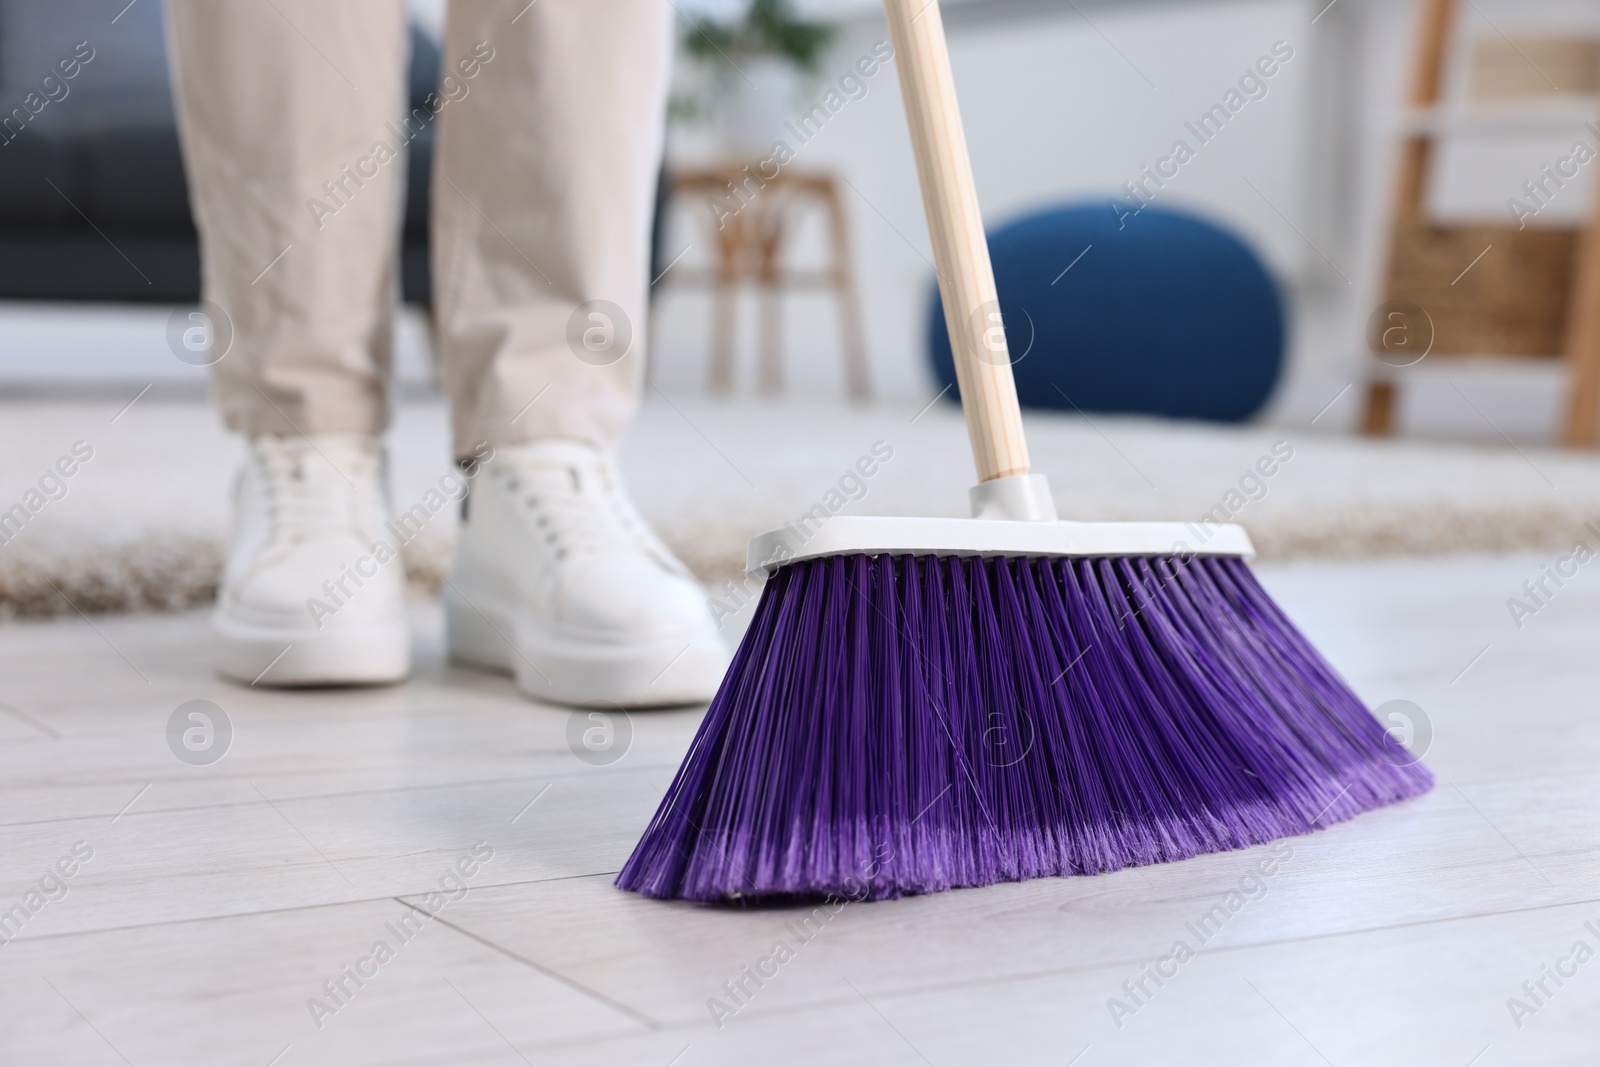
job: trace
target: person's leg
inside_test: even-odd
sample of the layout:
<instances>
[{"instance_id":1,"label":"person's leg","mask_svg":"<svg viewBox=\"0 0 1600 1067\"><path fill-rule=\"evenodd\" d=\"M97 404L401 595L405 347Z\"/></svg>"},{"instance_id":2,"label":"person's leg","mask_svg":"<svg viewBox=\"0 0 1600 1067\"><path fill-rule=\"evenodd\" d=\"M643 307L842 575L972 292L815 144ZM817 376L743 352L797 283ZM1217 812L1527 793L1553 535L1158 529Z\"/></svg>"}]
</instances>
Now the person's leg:
<instances>
[{"instance_id":1,"label":"person's leg","mask_svg":"<svg viewBox=\"0 0 1600 1067\"><path fill-rule=\"evenodd\" d=\"M459 0L451 5L444 63L466 95L440 111L433 191L436 324L444 378L451 396L457 455L468 455L478 443L507 444L562 436L614 448L636 410L642 376L650 228L663 135L671 41L671 6L654 0Z\"/></svg>"},{"instance_id":2,"label":"person's leg","mask_svg":"<svg viewBox=\"0 0 1600 1067\"><path fill-rule=\"evenodd\" d=\"M722 678L728 656L701 588L650 530L628 500L612 453L638 406L644 354L648 249L665 114L671 6L655 0L454 0L443 61L457 80L441 113L434 188L434 290L443 375L451 396L457 456L489 457L475 475L453 575L443 594L452 657L511 672L529 695L558 702L645 705L707 701Z\"/></svg>"},{"instance_id":3,"label":"person's leg","mask_svg":"<svg viewBox=\"0 0 1600 1067\"><path fill-rule=\"evenodd\" d=\"M251 684L280 685L393 681L410 669L402 572L392 548L379 552L385 517L381 433L384 422L403 155L392 127L401 114L406 25L402 0L168 0L170 44L185 161L202 250L204 294L231 322L232 346L213 367L213 391L227 426L249 437L249 454L236 484L233 529L214 620L216 665L222 673Z\"/></svg>"},{"instance_id":4,"label":"person's leg","mask_svg":"<svg viewBox=\"0 0 1600 1067\"><path fill-rule=\"evenodd\" d=\"M193 206L201 237L205 298L225 311L234 329L231 349L213 368L213 392L228 428L248 434L381 433L384 423L403 158L378 163L397 143L390 126L402 115L406 25L403 0L168 0L169 31L181 135Z\"/></svg>"}]
</instances>

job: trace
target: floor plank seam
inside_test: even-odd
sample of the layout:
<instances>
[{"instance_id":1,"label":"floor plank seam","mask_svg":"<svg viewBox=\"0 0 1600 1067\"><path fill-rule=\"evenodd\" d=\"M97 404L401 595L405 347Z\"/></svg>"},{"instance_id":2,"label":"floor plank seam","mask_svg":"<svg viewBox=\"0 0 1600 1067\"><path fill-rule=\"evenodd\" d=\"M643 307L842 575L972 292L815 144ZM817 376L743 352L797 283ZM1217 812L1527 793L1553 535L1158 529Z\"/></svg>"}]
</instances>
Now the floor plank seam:
<instances>
[{"instance_id":1,"label":"floor plank seam","mask_svg":"<svg viewBox=\"0 0 1600 1067\"><path fill-rule=\"evenodd\" d=\"M463 788L519 783L569 781L593 777L612 777L640 773L654 773L664 770L676 772L678 765L662 763L622 769L614 768L567 773L438 783L343 792L311 794L275 798L280 803L295 803L369 796L394 795L438 789ZM262 805L260 801L240 800L176 808L147 808L128 817L189 813ZM96 821L117 814L108 812L50 819L15 822L0 822L0 830L22 827L47 826ZM230 777L224 781L241 780Z\"/></svg>"},{"instance_id":2,"label":"floor plank seam","mask_svg":"<svg viewBox=\"0 0 1600 1067\"><path fill-rule=\"evenodd\" d=\"M1348 930L1209 948L1203 954L1224 954L1286 946L1414 928L1437 926L1600 903L1600 897L1585 900L1464 915ZM1103 961L1085 966L1044 969L963 981L937 983L874 991L874 996L889 999L904 999L923 995L993 987L1016 982L1025 982L1126 968L1148 962L1148 957L1131 957ZM757 1018L801 1015L857 1003L857 997L845 996L785 1006L749 1007L749 1018ZM655 1030L666 1033L698 1029L700 1025L687 1017L661 1019Z\"/></svg>"},{"instance_id":3,"label":"floor plank seam","mask_svg":"<svg viewBox=\"0 0 1600 1067\"><path fill-rule=\"evenodd\" d=\"M456 923L434 915L432 921L455 931L465 937L566 986L571 989L628 1017L651 1031L661 1030L661 1024L650 1016L624 1003L599 992L569 977L554 969L538 963ZM399 897L393 897L396 901L407 907L414 907Z\"/></svg>"}]
</instances>

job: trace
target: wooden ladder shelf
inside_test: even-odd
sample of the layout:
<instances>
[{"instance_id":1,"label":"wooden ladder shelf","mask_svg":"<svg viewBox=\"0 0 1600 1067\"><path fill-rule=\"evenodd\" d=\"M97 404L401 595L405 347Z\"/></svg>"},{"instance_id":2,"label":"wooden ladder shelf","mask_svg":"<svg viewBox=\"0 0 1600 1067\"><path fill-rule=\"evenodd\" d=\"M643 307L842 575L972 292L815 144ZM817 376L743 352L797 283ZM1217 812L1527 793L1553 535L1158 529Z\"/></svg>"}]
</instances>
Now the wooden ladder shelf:
<instances>
[{"instance_id":1,"label":"wooden ladder shelf","mask_svg":"<svg viewBox=\"0 0 1600 1067\"><path fill-rule=\"evenodd\" d=\"M1384 295L1385 317L1410 314L1388 309L1413 306L1424 312L1433 329L1428 337L1437 356L1564 358L1568 385L1561 442L1577 448L1600 444L1600 227L1593 224L1600 205L1581 229L1497 224L1438 224L1427 219L1427 195L1440 133L1448 128L1439 106L1459 0L1420 0L1415 62L1407 99L1413 113L1402 137L1389 236ZM1374 436L1394 433L1400 361L1382 359L1388 332L1367 339L1374 355L1367 380L1363 432ZM1384 330L1384 323L1374 319L1374 333Z\"/></svg>"}]
</instances>

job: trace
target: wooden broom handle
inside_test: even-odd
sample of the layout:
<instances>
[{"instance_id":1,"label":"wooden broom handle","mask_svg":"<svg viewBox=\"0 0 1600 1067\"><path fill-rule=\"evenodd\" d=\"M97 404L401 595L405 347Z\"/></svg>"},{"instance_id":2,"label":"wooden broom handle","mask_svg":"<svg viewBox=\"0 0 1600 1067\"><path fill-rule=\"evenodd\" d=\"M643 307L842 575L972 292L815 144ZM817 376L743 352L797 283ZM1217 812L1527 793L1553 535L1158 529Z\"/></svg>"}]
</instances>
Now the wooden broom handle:
<instances>
[{"instance_id":1,"label":"wooden broom handle","mask_svg":"<svg viewBox=\"0 0 1600 1067\"><path fill-rule=\"evenodd\" d=\"M1000 326L998 298L955 92L938 0L884 0L920 181L958 385L980 482L1029 473L1029 461L1008 350Z\"/></svg>"}]
</instances>

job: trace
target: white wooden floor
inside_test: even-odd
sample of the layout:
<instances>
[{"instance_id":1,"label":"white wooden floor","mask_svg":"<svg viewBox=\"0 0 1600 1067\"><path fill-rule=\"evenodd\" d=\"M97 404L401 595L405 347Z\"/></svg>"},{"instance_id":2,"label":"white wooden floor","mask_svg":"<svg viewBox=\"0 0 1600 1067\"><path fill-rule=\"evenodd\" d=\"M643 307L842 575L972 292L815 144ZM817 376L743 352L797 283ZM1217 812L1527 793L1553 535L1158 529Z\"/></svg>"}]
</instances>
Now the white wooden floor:
<instances>
[{"instance_id":1,"label":"white wooden floor","mask_svg":"<svg viewBox=\"0 0 1600 1067\"><path fill-rule=\"evenodd\" d=\"M1518 632L1504 604L1546 559L1522 557L1263 568L1268 585L1370 703L1410 699L1429 716L1438 789L1426 797L1290 843L1273 875L1251 880L1266 848L1092 878L1041 881L842 908L719 1030L707 1005L785 939L796 910L728 910L649 902L614 889L610 881L653 809L699 719L694 711L634 715L632 749L612 766L588 766L567 748L568 712L523 702L503 680L444 667L434 606L417 608L422 666L410 685L381 690L287 694L230 686L207 673L201 615L4 625L0 639L0 933L0 1063L109 1065L608 1064L1070 1064L1593 1065L1599 1023L1600 879L1600 573L1582 572ZM200 697L223 707L235 731L227 756L207 767L184 764L169 751L165 724L178 704ZM391 929L482 841L493 853L404 944ZM1250 896L1203 945L1189 927L1241 886ZM1198 951L1158 987L1142 970L1182 941ZM394 950L387 961L363 964L379 940Z\"/></svg>"}]
</instances>

